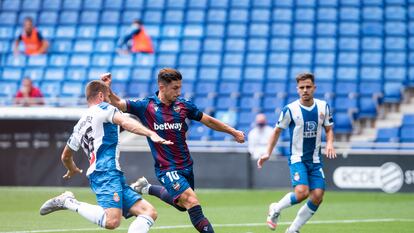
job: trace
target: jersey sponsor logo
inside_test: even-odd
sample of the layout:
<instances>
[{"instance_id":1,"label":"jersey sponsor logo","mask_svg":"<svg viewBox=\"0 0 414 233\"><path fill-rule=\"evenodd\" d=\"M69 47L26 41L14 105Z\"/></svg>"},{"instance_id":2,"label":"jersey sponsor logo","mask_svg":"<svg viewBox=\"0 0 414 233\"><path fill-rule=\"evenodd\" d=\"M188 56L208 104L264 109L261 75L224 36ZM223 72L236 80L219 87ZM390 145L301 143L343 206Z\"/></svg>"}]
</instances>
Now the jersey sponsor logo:
<instances>
[{"instance_id":1,"label":"jersey sponsor logo","mask_svg":"<svg viewBox=\"0 0 414 233\"><path fill-rule=\"evenodd\" d=\"M182 128L182 123L168 123L158 124L154 123L154 130L181 130Z\"/></svg>"},{"instance_id":2,"label":"jersey sponsor logo","mask_svg":"<svg viewBox=\"0 0 414 233\"><path fill-rule=\"evenodd\" d=\"M116 191L113 196L113 200L116 202L119 202L120 200L120 199L119 195Z\"/></svg>"},{"instance_id":3,"label":"jersey sponsor logo","mask_svg":"<svg viewBox=\"0 0 414 233\"><path fill-rule=\"evenodd\" d=\"M308 121L306 122L305 123L305 129L303 135L304 138L315 138L317 135L317 123L313 121Z\"/></svg>"}]
</instances>

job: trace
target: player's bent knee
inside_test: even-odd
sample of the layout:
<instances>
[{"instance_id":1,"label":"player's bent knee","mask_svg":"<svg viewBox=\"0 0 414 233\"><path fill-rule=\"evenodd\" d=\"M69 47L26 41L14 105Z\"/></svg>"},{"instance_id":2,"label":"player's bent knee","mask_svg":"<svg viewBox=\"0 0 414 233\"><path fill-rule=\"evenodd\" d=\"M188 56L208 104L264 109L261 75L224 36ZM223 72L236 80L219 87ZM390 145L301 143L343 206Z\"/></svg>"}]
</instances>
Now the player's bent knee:
<instances>
[{"instance_id":1,"label":"player's bent knee","mask_svg":"<svg viewBox=\"0 0 414 233\"><path fill-rule=\"evenodd\" d=\"M296 190L295 194L298 201L299 202L301 202L306 199L309 195L309 190L305 189L300 189L302 190Z\"/></svg>"},{"instance_id":2,"label":"player's bent knee","mask_svg":"<svg viewBox=\"0 0 414 233\"><path fill-rule=\"evenodd\" d=\"M112 219L107 219L106 221L105 228L111 230L115 229L120 226L121 220L122 219L114 218Z\"/></svg>"},{"instance_id":3,"label":"player's bent knee","mask_svg":"<svg viewBox=\"0 0 414 233\"><path fill-rule=\"evenodd\" d=\"M145 210L142 214L150 216L155 222L156 218L157 220L158 214L155 208L151 206Z\"/></svg>"}]
</instances>

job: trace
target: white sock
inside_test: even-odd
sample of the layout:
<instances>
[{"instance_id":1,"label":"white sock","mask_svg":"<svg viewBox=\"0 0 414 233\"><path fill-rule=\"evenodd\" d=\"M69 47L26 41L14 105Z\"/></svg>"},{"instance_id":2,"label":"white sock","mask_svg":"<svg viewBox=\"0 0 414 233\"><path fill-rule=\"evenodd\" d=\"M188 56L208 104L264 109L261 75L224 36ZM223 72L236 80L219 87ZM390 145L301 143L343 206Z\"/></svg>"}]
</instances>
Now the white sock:
<instances>
[{"instance_id":1,"label":"white sock","mask_svg":"<svg viewBox=\"0 0 414 233\"><path fill-rule=\"evenodd\" d=\"M298 212L296 217L289 228L289 230L293 232L297 231L312 217L315 212L309 208L308 203L307 203L303 206L302 206Z\"/></svg>"},{"instance_id":2,"label":"white sock","mask_svg":"<svg viewBox=\"0 0 414 233\"><path fill-rule=\"evenodd\" d=\"M131 224L129 227L128 232L129 233L147 233L152 225L154 224L154 221L150 216L146 215L139 215Z\"/></svg>"},{"instance_id":3,"label":"white sock","mask_svg":"<svg viewBox=\"0 0 414 233\"><path fill-rule=\"evenodd\" d=\"M279 212L284 209L293 205L296 204L297 203L293 203L292 205L291 198L291 196L296 194L292 193L294 192L289 192L291 193L288 193L275 205L274 210L275 212Z\"/></svg>"},{"instance_id":4,"label":"white sock","mask_svg":"<svg viewBox=\"0 0 414 233\"><path fill-rule=\"evenodd\" d=\"M67 198L64 204L65 207L70 210L78 213L85 218L91 222L100 226L101 227L105 228L106 218L105 210L100 206L96 205L92 205L84 202L80 202L75 199L69 198Z\"/></svg>"},{"instance_id":5,"label":"white sock","mask_svg":"<svg viewBox=\"0 0 414 233\"><path fill-rule=\"evenodd\" d=\"M141 191L143 195L144 194L148 194L149 193L149 189L151 186L151 184L146 185L148 186L143 187Z\"/></svg>"}]
</instances>

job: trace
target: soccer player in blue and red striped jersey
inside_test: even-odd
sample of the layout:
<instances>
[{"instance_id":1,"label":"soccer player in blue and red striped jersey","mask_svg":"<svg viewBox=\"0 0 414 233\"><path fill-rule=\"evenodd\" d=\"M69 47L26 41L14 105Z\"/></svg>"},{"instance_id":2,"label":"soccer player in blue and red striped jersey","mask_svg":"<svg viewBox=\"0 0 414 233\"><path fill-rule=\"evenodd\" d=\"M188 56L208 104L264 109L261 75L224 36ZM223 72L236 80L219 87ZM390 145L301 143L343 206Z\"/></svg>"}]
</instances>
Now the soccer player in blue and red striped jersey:
<instances>
[{"instance_id":1,"label":"soccer player in blue and red striped jersey","mask_svg":"<svg viewBox=\"0 0 414 233\"><path fill-rule=\"evenodd\" d=\"M160 182L164 186L150 185L145 178L138 179L138 181L132 185L137 192L150 194L158 197L165 202L173 206L181 211L188 211L192 223L199 232L206 232L210 233L215 232L208 219L203 214L200 204L194 191L193 161L186 143L186 133L188 127L185 121L187 119L199 121L205 125L215 130L227 133L233 136L238 143L244 143L244 133L231 127L220 121L200 111L192 102L180 97L181 93L182 77L179 71L171 68L165 68L159 71L158 78L158 83L159 91L153 96L145 98L141 100L127 100L121 99L112 92L110 96L112 104L122 110L135 115L141 120L142 124L153 130L162 137L173 142L173 145L158 145L148 140L155 163L155 169L156 175ZM100 78L110 86L111 82L111 75L107 73Z\"/></svg>"}]
</instances>

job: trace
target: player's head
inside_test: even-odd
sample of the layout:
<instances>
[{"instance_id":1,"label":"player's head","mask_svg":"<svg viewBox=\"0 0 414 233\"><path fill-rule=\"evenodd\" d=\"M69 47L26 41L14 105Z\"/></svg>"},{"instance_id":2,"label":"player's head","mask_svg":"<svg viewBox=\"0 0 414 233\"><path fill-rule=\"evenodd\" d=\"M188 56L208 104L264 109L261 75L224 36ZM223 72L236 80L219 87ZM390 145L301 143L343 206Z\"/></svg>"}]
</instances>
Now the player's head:
<instances>
[{"instance_id":1,"label":"player's head","mask_svg":"<svg viewBox=\"0 0 414 233\"><path fill-rule=\"evenodd\" d=\"M142 21L138 19L134 19L133 22L134 25L141 26L142 25Z\"/></svg>"},{"instance_id":2,"label":"player's head","mask_svg":"<svg viewBox=\"0 0 414 233\"><path fill-rule=\"evenodd\" d=\"M158 76L158 85L160 93L168 102L174 102L177 98L177 97L181 95L182 77L181 73L177 70L172 68L164 68L159 71Z\"/></svg>"},{"instance_id":3,"label":"player's head","mask_svg":"<svg viewBox=\"0 0 414 233\"><path fill-rule=\"evenodd\" d=\"M256 115L256 125L261 128L264 128L262 127L266 126L267 122L266 115L262 113L260 113Z\"/></svg>"},{"instance_id":4,"label":"player's head","mask_svg":"<svg viewBox=\"0 0 414 233\"><path fill-rule=\"evenodd\" d=\"M30 32L32 30L33 26L33 19L30 17L26 17L24 20L23 26L25 31L28 32Z\"/></svg>"},{"instance_id":5,"label":"player's head","mask_svg":"<svg viewBox=\"0 0 414 233\"><path fill-rule=\"evenodd\" d=\"M297 83L297 90L300 97L302 101L309 101L313 99L314 94L316 87L314 83L314 75L311 73L302 73L298 75L297 75L296 79Z\"/></svg>"},{"instance_id":6,"label":"player's head","mask_svg":"<svg viewBox=\"0 0 414 233\"><path fill-rule=\"evenodd\" d=\"M109 95L110 93L109 88L103 81L99 80L93 80L87 84L85 93L86 95L87 102L90 104L96 104L104 101L110 103Z\"/></svg>"}]
</instances>

